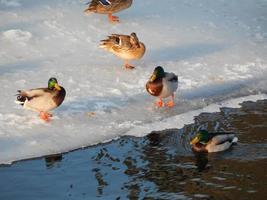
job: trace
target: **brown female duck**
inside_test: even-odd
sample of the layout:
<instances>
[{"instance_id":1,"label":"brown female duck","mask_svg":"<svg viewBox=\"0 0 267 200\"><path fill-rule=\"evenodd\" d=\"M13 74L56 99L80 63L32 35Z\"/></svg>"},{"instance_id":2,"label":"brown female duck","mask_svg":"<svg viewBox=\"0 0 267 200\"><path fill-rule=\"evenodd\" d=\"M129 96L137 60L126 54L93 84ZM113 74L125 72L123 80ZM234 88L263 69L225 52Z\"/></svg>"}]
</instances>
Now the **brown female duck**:
<instances>
[{"instance_id":1,"label":"brown female duck","mask_svg":"<svg viewBox=\"0 0 267 200\"><path fill-rule=\"evenodd\" d=\"M107 14L110 22L113 23L119 22L119 18L115 16L111 15L114 13L119 12L130 7L132 3L132 0L92 0L92 1L87 4L89 4L88 8L83 12L88 13L92 13Z\"/></svg>"},{"instance_id":2,"label":"brown female duck","mask_svg":"<svg viewBox=\"0 0 267 200\"><path fill-rule=\"evenodd\" d=\"M144 54L146 49L144 43L140 42L136 34L137 33L132 33L129 35L113 34L107 37L109 38L106 39L101 41L101 43L99 47L104 49L110 52L123 59L125 62L124 66L128 69L132 69L135 67L128 63L130 59L131 60L141 59L142 58Z\"/></svg>"}]
</instances>

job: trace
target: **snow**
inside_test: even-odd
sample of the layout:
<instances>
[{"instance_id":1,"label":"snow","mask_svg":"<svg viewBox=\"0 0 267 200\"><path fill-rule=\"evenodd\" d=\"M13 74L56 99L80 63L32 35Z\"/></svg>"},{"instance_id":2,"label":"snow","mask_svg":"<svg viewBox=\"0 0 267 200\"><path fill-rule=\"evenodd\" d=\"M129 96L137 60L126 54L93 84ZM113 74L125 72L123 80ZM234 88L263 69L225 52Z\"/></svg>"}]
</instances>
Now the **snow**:
<instances>
[{"instance_id":1,"label":"snow","mask_svg":"<svg viewBox=\"0 0 267 200\"><path fill-rule=\"evenodd\" d=\"M135 0L131 8L117 14L122 22L117 25L109 24L106 16L93 14L88 16L83 13L86 1L68 0L10 0L12 1L0 0L0 83L1 87L0 122L0 163L9 163L18 160L67 151L115 139L124 135L142 136L153 130L161 130L167 128L178 128L192 121L194 116L205 111L211 112L216 111L227 102L226 106L235 106L242 101L266 98L267 52L267 33L266 0L245 1L209 0L145 0L147 1ZM39 120L37 114L23 109L14 103L16 91L20 89L26 89L46 86L48 79L54 76L67 91L66 99L60 107L53 112L54 116L52 123L46 123ZM122 68L122 61L111 54L98 48L99 41L112 33L128 34L135 31L140 40L146 44L147 51L142 60L133 62L136 66L136 70L128 71ZM179 86L175 101L176 105L173 109L156 109L153 104L154 98L146 93L144 85L156 65L161 65L168 71L176 73L179 77Z\"/></svg>"},{"instance_id":2,"label":"snow","mask_svg":"<svg viewBox=\"0 0 267 200\"><path fill-rule=\"evenodd\" d=\"M6 40L10 40L12 43L12 41L23 42L27 42L31 39L32 35L30 32L24 31L17 29L19 30L12 30L4 31L2 35L3 35L5 41Z\"/></svg>"},{"instance_id":3,"label":"snow","mask_svg":"<svg viewBox=\"0 0 267 200\"><path fill-rule=\"evenodd\" d=\"M236 108L240 107L240 103L244 101L253 101L265 99L267 98L267 94L262 94L260 95L251 95L249 96L236 98L225 101L219 103L211 104L207 106L200 109L190 111L164 119L159 122L154 122L152 123L134 127L134 128L127 132L127 135L139 136L140 137L147 135L144 133L149 133L155 130L159 130L175 128L173 126L175 123L175 127L181 128L186 124L194 123L194 116L196 116L202 113L213 112L219 112L221 107L231 107ZM234 140L237 142L237 139ZM136 134L139 133L138 135Z\"/></svg>"}]
</instances>

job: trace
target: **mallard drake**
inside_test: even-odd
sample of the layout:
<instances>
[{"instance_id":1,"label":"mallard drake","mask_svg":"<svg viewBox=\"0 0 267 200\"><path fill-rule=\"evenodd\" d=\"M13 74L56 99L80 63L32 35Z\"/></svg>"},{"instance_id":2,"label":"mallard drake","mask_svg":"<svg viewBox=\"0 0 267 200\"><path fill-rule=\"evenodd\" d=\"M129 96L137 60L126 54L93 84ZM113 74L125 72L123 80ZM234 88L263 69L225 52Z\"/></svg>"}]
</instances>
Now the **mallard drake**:
<instances>
[{"instance_id":1,"label":"mallard drake","mask_svg":"<svg viewBox=\"0 0 267 200\"><path fill-rule=\"evenodd\" d=\"M164 105L162 98L166 98L171 96L171 101L170 101L166 104L169 108L174 106L174 92L177 90L178 86L178 76L173 73L169 73L164 71L164 70L161 66L157 66L154 70L154 71L150 78L146 84L146 89L148 93L154 96L159 97L159 101L155 102L158 107L163 107Z\"/></svg>"},{"instance_id":2,"label":"mallard drake","mask_svg":"<svg viewBox=\"0 0 267 200\"><path fill-rule=\"evenodd\" d=\"M103 40L102 39L99 47L104 49L112 53L121 58L125 61L124 67L127 69L133 69L134 67L127 62L130 60L140 59L142 58L144 54L146 49L144 43L140 42L136 34L137 33L131 33L130 35L126 35L114 34L110 35L107 39Z\"/></svg>"},{"instance_id":3,"label":"mallard drake","mask_svg":"<svg viewBox=\"0 0 267 200\"><path fill-rule=\"evenodd\" d=\"M89 5L87 9L83 11L86 13L95 13L104 14L108 14L108 18L111 23L115 23L119 22L119 18L111 14L121 11L130 7L132 3L132 0L93 0L87 4L89 4Z\"/></svg>"},{"instance_id":4,"label":"mallard drake","mask_svg":"<svg viewBox=\"0 0 267 200\"><path fill-rule=\"evenodd\" d=\"M208 131L204 130L200 130L196 136L192 139L190 143L192 146L193 151L198 152L206 152L210 153L213 152L217 152L226 150L230 148L232 144L237 143L238 139L234 133L224 132L209 133Z\"/></svg>"},{"instance_id":5,"label":"mallard drake","mask_svg":"<svg viewBox=\"0 0 267 200\"><path fill-rule=\"evenodd\" d=\"M56 78L50 78L48 82L48 87L46 88L42 88L32 89L24 91L18 90L17 99L16 103L20 104L21 105L26 109L32 110L40 113L40 118L46 121L50 121L50 117L52 117L52 115L48 111L52 110L61 105L65 97L66 93L65 89L61 86L59 86Z\"/></svg>"}]
</instances>

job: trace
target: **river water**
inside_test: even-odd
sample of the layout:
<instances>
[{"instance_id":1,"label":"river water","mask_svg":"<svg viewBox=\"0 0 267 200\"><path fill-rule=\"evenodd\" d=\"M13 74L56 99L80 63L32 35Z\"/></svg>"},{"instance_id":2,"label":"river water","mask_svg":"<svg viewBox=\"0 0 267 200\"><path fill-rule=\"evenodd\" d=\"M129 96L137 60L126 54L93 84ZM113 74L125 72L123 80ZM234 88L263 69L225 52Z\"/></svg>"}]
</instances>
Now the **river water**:
<instances>
[{"instance_id":1,"label":"river water","mask_svg":"<svg viewBox=\"0 0 267 200\"><path fill-rule=\"evenodd\" d=\"M180 129L165 130L160 132L154 132L144 138L124 137L106 144L101 144L60 155L55 155L37 159L17 162L11 165L0 167L0 200L7 200L18 199L22 200L51 199L61 200L72 199L172 199L249 199L258 200L267 198L267 99L255 102L243 102L241 108L221 108L221 112L211 113L203 113L195 118L195 123L187 125ZM227 151L219 153L207 154L193 154L188 142L198 128L205 128L211 131L235 131L239 139L239 143Z\"/></svg>"}]
</instances>

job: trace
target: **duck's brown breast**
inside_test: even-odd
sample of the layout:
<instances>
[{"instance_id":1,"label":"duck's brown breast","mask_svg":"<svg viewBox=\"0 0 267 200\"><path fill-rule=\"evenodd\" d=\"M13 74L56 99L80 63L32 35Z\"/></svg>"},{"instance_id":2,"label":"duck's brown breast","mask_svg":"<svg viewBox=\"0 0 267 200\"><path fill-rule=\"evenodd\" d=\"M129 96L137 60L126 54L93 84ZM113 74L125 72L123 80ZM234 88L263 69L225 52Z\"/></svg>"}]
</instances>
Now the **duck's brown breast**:
<instances>
[{"instance_id":1,"label":"duck's brown breast","mask_svg":"<svg viewBox=\"0 0 267 200\"><path fill-rule=\"evenodd\" d=\"M54 103L58 106L60 106L64 100L66 93L65 89L64 89L62 86L60 91L58 91L58 92L53 98Z\"/></svg>"},{"instance_id":2,"label":"duck's brown breast","mask_svg":"<svg viewBox=\"0 0 267 200\"><path fill-rule=\"evenodd\" d=\"M192 146L192 150L195 152L203 152L207 153L209 151L206 149L206 145L204 145L200 143L197 143Z\"/></svg>"},{"instance_id":3,"label":"duck's brown breast","mask_svg":"<svg viewBox=\"0 0 267 200\"><path fill-rule=\"evenodd\" d=\"M146 84L146 89L148 93L154 96L159 96L161 93L163 88L162 79L152 82L148 81Z\"/></svg>"}]
</instances>

